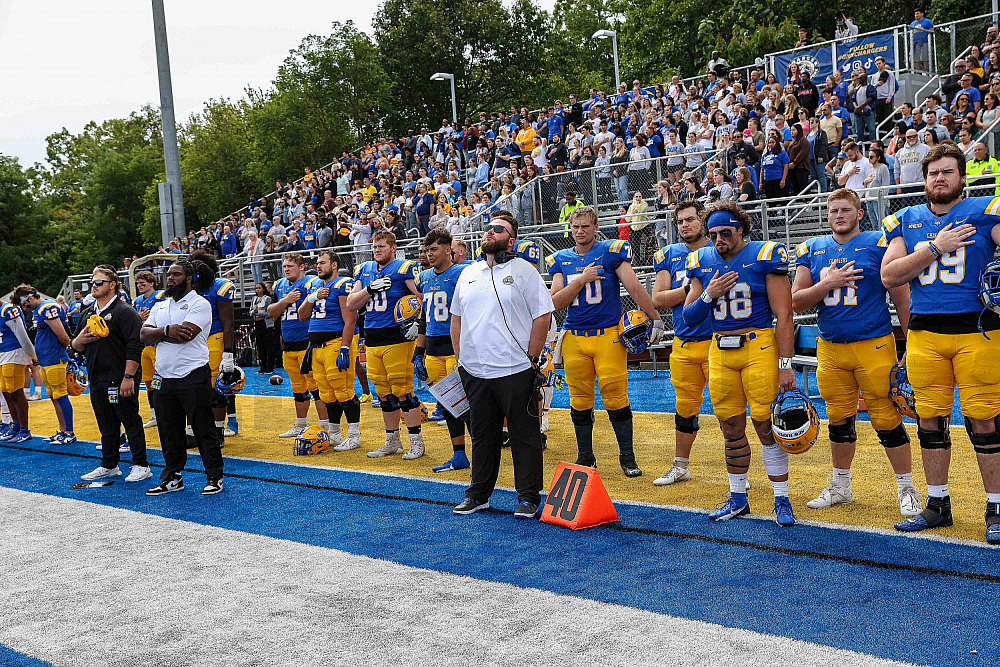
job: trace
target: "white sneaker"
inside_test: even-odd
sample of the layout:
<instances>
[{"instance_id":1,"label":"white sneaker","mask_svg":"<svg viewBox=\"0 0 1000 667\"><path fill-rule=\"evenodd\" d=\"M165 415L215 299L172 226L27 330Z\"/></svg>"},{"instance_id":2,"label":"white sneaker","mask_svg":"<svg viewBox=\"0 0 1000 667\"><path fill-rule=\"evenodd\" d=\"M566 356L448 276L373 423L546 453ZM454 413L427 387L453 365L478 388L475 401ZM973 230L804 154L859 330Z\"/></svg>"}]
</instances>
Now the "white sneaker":
<instances>
[{"instance_id":1,"label":"white sneaker","mask_svg":"<svg viewBox=\"0 0 1000 667\"><path fill-rule=\"evenodd\" d=\"M401 454L403 451L398 431L393 434L387 434L385 443L378 449L367 453L368 458L378 458L390 455Z\"/></svg>"},{"instance_id":2,"label":"white sneaker","mask_svg":"<svg viewBox=\"0 0 1000 667\"><path fill-rule=\"evenodd\" d=\"M85 481L90 481L112 477L121 476L122 474L119 467L115 466L114 468L99 467L89 473L82 475L81 479Z\"/></svg>"},{"instance_id":3,"label":"white sneaker","mask_svg":"<svg viewBox=\"0 0 1000 667\"><path fill-rule=\"evenodd\" d=\"M332 449L338 446L343 443L343 438L339 428L335 426L331 426L331 428L327 429L330 437L330 448Z\"/></svg>"},{"instance_id":4,"label":"white sneaker","mask_svg":"<svg viewBox=\"0 0 1000 667\"><path fill-rule=\"evenodd\" d=\"M135 482L142 481L153 476L148 467L133 465L129 475L126 477L125 482Z\"/></svg>"},{"instance_id":5,"label":"white sneaker","mask_svg":"<svg viewBox=\"0 0 1000 667\"><path fill-rule=\"evenodd\" d=\"M147 429L152 428L157 426L157 421L155 416L152 416L143 426L144 429Z\"/></svg>"},{"instance_id":6,"label":"white sneaker","mask_svg":"<svg viewBox=\"0 0 1000 667\"><path fill-rule=\"evenodd\" d=\"M294 438L298 436L306 428L309 426L303 427L294 426L285 432L278 435L279 438Z\"/></svg>"},{"instance_id":7,"label":"white sneaker","mask_svg":"<svg viewBox=\"0 0 1000 667\"><path fill-rule=\"evenodd\" d=\"M920 514L923 510L922 502L918 493L913 486L908 486L898 491L898 498L901 514L905 517L912 517Z\"/></svg>"},{"instance_id":8,"label":"white sneaker","mask_svg":"<svg viewBox=\"0 0 1000 667\"><path fill-rule=\"evenodd\" d=\"M348 434L347 438L345 439L339 444L333 447L333 451L338 452L342 452L356 449L361 447L361 439L360 434Z\"/></svg>"},{"instance_id":9,"label":"white sneaker","mask_svg":"<svg viewBox=\"0 0 1000 667\"><path fill-rule=\"evenodd\" d=\"M688 468L684 468L674 465L660 477L652 482L654 485L659 486L671 485L678 482L687 481L691 479L690 473Z\"/></svg>"},{"instance_id":10,"label":"white sneaker","mask_svg":"<svg viewBox=\"0 0 1000 667\"><path fill-rule=\"evenodd\" d=\"M815 509L821 509L830 507L839 504L848 504L854 501L852 487L841 487L834 484L831 481L828 487L822 490L819 496L813 500L806 502L808 508Z\"/></svg>"},{"instance_id":11,"label":"white sneaker","mask_svg":"<svg viewBox=\"0 0 1000 667\"><path fill-rule=\"evenodd\" d=\"M541 433L545 433L549 431L549 417L547 412L542 415L541 420Z\"/></svg>"},{"instance_id":12,"label":"white sneaker","mask_svg":"<svg viewBox=\"0 0 1000 667\"><path fill-rule=\"evenodd\" d=\"M425 451L425 447L422 434L418 433L409 435L410 446L409 449L402 457L403 460L414 460L423 456Z\"/></svg>"},{"instance_id":13,"label":"white sneaker","mask_svg":"<svg viewBox=\"0 0 1000 667\"><path fill-rule=\"evenodd\" d=\"M226 427L223 432L224 437L227 438L235 437L237 434L236 432L227 427Z\"/></svg>"}]
</instances>

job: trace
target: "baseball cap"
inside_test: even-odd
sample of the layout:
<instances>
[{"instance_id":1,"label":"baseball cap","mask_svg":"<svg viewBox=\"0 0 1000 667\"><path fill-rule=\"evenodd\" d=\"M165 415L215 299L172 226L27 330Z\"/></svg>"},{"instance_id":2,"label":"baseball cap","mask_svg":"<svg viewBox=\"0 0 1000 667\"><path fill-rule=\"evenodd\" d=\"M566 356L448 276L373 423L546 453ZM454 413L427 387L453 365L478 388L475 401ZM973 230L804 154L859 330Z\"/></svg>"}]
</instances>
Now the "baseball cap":
<instances>
[{"instance_id":1,"label":"baseball cap","mask_svg":"<svg viewBox=\"0 0 1000 667\"><path fill-rule=\"evenodd\" d=\"M745 129L743 132L743 135L746 136L752 136L753 132L749 129Z\"/></svg>"}]
</instances>

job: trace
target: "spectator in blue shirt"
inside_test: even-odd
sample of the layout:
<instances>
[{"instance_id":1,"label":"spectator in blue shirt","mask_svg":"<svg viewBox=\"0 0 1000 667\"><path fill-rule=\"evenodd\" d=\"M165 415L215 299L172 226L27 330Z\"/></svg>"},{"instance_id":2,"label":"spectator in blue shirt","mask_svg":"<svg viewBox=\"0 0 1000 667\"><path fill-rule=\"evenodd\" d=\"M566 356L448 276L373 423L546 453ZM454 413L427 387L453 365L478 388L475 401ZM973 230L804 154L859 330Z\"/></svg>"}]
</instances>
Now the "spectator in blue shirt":
<instances>
[{"instance_id":1,"label":"spectator in blue shirt","mask_svg":"<svg viewBox=\"0 0 1000 667\"><path fill-rule=\"evenodd\" d=\"M765 195L768 199L779 198L786 196L786 188L790 162L789 156L783 148L779 132L772 130L767 139L765 152L761 159L761 179Z\"/></svg>"},{"instance_id":2,"label":"spectator in blue shirt","mask_svg":"<svg viewBox=\"0 0 1000 667\"><path fill-rule=\"evenodd\" d=\"M222 234L220 238L220 244L223 257L231 257L239 252L239 247L236 235L232 233L230 227L227 225L223 227Z\"/></svg>"},{"instance_id":3,"label":"spectator in blue shirt","mask_svg":"<svg viewBox=\"0 0 1000 667\"><path fill-rule=\"evenodd\" d=\"M548 141L552 142L555 135L563 136L564 130L564 125L565 123L564 118L561 114L553 113L548 119L547 123L548 135Z\"/></svg>"},{"instance_id":4,"label":"spectator in blue shirt","mask_svg":"<svg viewBox=\"0 0 1000 667\"><path fill-rule=\"evenodd\" d=\"M914 21L909 25L912 29L913 57L914 65L915 69L926 71L929 69L929 50L928 45L930 33L934 31L934 25L931 20L927 19L923 8L919 7L914 10Z\"/></svg>"}]
</instances>

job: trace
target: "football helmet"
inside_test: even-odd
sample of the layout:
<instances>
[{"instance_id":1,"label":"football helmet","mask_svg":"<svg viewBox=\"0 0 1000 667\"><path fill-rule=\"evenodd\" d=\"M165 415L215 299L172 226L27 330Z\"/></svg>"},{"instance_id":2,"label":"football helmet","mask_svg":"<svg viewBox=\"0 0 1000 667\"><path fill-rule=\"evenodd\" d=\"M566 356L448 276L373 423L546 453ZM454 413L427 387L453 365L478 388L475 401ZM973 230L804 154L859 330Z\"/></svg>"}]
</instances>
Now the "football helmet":
<instances>
[{"instance_id":1,"label":"football helmet","mask_svg":"<svg viewBox=\"0 0 1000 667\"><path fill-rule=\"evenodd\" d=\"M87 321L87 326L90 332L94 335L101 338L109 336L109 329L107 323L103 317L97 314L92 314Z\"/></svg>"},{"instance_id":2,"label":"football helmet","mask_svg":"<svg viewBox=\"0 0 1000 667\"><path fill-rule=\"evenodd\" d=\"M329 432L323 428L318 426L314 426L305 429L295 438L294 442L293 455L299 456L308 455L318 455L330 449L331 439Z\"/></svg>"},{"instance_id":3,"label":"football helmet","mask_svg":"<svg viewBox=\"0 0 1000 667\"><path fill-rule=\"evenodd\" d=\"M416 296L411 294L400 298L397 302L394 311L394 318L407 340L411 341L417 339L419 322L421 314L421 300Z\"/></svg>"},{"instance_id":4,"label":"football helmet","mask_svg":"<svg viewBox=\"0 0 1000 667\"><path fill-rule=\"evenodd\" d=\"M807 452L818 438L820 422L817 410L807 396L797 389L779 392L771 404L772 432L779 447L791 455Z\"/></svg>"},{"instance_id":5,"label":"football helmet","mask_svg":"<svg viewBox=\"0 0 1000 667\"><path fill-rule=\"evenodd\" d=\"M218 393L225 396L234 395L238 393L244 388L246 381L246 377L245 373L241 367L235 366L233 370L229 372L218 372L215 382L215 388Z\"/></svg>"},{"instance_id":6,"label":"football helmet","mask_svg":"<svg viewBox=\"0 0 1000 667\"><path fill-rule=\"evenodd\" d=\"M75 361L71 360L67 363L66 371L67 375L67 391L70 396L80 396L88 389L89 382L85 367L77 364Z\"/></svg>"},{"instance_id":7,"label":"football helmet","mask_svg":"<svg viewBox=\"0 0 1000 667\"><path fill-rule=\"evenodd\" d=\"M554 363L553 356L553 352L550 346L546 343L539 358L539 371L546 378L545 386L549 386L561 389L565 381L562 375L557 372Z\"/></svg>"},{"instance_id":8,"label":"football helmet","mask_svg":"<svg viewBox=\"0 0 1000 667\"><path fill-rule=\"evenodd\" d=\"M979 329L986 339L990 339L981 323L982 315L988 309L1000 315L1000 260L996 260L987 265L980 276L980 299L985 309L980 313L979 324Z\"/></svg>"},{"instance_id":9,"label":"football helmet","mask_svg":"<svg viewBox=\"0 0 1000 667\"><path fill-rule=\"evenodd\" d=\"M652 330L652 322L642 310L630 310L623 315L619 324L619 341L625 346L629 353L637 354L647 350Z\"/></svg>"},{"instance_id":10,"label":"football helmet","mask_svg":"<svg viewBox=\"0 0 1000 667\"><path fill-rule=\"evenodd\" d=\"M908 380L906 368L904 367L894 366L890 372L890 381L889 398L895 405L900 414L914 419L918 418L915 407L915 396L911 385Z\"/></svg>"}]
</instances>

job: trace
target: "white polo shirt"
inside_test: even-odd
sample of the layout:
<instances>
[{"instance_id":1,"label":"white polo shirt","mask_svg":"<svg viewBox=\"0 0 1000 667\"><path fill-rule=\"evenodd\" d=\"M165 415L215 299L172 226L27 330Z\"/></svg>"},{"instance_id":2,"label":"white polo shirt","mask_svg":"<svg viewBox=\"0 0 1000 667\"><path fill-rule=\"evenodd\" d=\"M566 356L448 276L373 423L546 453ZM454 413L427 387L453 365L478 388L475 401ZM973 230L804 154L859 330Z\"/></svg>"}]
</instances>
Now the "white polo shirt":
<instances>
[{"instance_id":1,"label":"white polo shirt","mask_svg":"<svg viewBox=\"0 0 1000 667\"><path fill-rule=\"evenodd\" d=\"M155 372L164 378L183 378L196 369L207 364L209 360L207 340L212 321L212 310L209 302L193 290L178 301L168 298L154 305L145 323L146 326L161 327L188 322L200 327L200 333L191 340L182 344L163 341L156 344Z\"/></svg>"},{"instance_id":2,"label":"white polo shirt","mask_svg":"<svg viewBox=\"0 0 1000 667\"><path fill-rule=\"evenodd\" d=\"M522 258L515 259L490 269L484 259L469 266L462 272L456 286L451 306L451 314L461 317L459 361L468 373L479 378L488 379L509 376L530 368L531 364L526 354L533 320L554 310L550 293L536 267Z\"/></svg>"}]
</instances>

